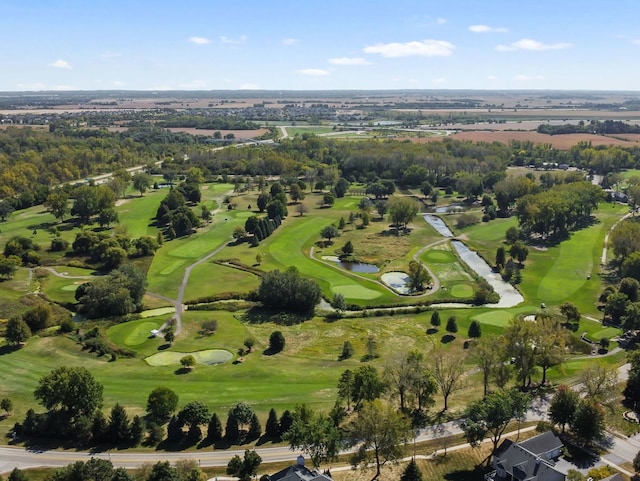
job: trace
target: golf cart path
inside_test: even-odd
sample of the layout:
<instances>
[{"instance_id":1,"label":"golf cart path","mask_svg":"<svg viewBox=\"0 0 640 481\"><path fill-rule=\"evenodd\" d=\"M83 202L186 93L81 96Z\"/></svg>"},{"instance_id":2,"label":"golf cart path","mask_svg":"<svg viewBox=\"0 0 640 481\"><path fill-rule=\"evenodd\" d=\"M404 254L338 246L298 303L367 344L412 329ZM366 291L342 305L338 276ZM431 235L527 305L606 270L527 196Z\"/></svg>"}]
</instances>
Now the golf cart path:
<instances>
[{"instance_id":1,"label":"golf cart path","mask_svg":"<svg viewBox=\"0 0 640 481\"><path fill-rule=\"evenodd\" d=\"M175 328L174 333L177 337L182 331L182 326L181 317L185 307L183 303L184 296L189 279L193 268L207 261L221 251L228 244L224 241L221 245L206 255L185 268L185 272L179 288L177 298L172 299L163 295L150 292L145 293L151 296L168 301L175 307L175 314L162 325L158 330L157 336L161 336L164 331L173 323ZM214 215L222 211L223 199L234 192L230 190L214 198L218 206L211 213Z\"/></svg>"}]
</instances>

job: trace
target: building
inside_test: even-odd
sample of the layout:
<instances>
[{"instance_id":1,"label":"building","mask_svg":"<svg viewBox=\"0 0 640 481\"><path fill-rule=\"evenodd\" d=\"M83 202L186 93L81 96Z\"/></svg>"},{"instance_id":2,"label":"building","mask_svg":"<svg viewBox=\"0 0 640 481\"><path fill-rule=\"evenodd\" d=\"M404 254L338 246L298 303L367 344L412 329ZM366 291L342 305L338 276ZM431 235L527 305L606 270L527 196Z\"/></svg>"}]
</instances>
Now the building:
<instances>
[{"instance_id":1,"label":"building","mask_svg":"<svg viewBox=\"0 0 640 481\"><path fill-rule=\"evenodd\" d=\"M315 470L312 470L306 467L304 463L304 457L300 455L297 459L297 463L274 474L267 476L269 481L333 481L331 477L326 473L321 473Z\"/></svg>"},{"instance_id":2,"label":"building","mask_svg":"<svg viewBox=\"0 0 640 481\"><path fill-rule=\"evenodd\" d=\"M551 432L546 432L518 444L508 439L503 441L494 455L493 466L496 470L486 476L485 480L502 481L565 481L566 475L555 468L555 463L561 453L562 443L558 437Z\"/></svg>"}]
</instances>

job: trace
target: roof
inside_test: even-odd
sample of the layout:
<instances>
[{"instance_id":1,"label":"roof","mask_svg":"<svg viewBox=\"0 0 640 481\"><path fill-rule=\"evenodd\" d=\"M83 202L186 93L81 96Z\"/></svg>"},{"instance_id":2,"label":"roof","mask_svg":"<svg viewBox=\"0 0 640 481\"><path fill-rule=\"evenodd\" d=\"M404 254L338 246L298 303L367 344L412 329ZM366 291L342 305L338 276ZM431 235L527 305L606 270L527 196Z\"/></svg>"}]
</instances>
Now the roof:
<instances>
[{"instance_id":1,"label":"roof","mask_svg":"<svg viewBox=\"0 0 640 481\"><path fill-rule=\"evenodd\" d=\"M537 436L530 438L518 444L538 457L550 451L562 448L563 444L559 438L551 431L548 431Z\"/></svg>"},{"instance_id":2,"label":"roof","mask_svg":"<svg viewBox=\"0 0 640 481\"><path fill-rule=\"evenodd\" d=\"M302 465L293 465L269 476L269 481L333 481L330 477L325 474L319 474Z\"/></svg>"},{"instance_id":3,"label":"roof","mask_svg":"<svg viewBox=\"0 0 640 481\"><path fill-rule=\"evenodd\" d=\"M522 481L565 481L565 474L555 468L553 462L544 457L545 453L561 448L563 444L553 433L547 432L518 444L508 439L504 440L496 452L494 464L496 468L500 468L507 473L512 474L515 480Z\"/></svg>"}]
</instances>

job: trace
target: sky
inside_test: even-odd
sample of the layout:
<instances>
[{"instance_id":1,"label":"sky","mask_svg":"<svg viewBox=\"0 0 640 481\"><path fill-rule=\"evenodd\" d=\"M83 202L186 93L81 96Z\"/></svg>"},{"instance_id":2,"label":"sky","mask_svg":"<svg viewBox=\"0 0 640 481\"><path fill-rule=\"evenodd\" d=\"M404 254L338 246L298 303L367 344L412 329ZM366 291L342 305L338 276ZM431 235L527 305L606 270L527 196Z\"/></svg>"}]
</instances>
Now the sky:
<instances>
[{"instance_id":1,"label":"sky","mask_svg":"<svg viewBox=\"0 0 640 481\"><path fill-rule=\"evenodd\" d=\"M229 90L247 89L282 90L477 89L640 90L640 1L552 0L225 0L0 0L0 31L3 37L0 52L0 91L79 90Z\"/></svg>"}]
</instances>

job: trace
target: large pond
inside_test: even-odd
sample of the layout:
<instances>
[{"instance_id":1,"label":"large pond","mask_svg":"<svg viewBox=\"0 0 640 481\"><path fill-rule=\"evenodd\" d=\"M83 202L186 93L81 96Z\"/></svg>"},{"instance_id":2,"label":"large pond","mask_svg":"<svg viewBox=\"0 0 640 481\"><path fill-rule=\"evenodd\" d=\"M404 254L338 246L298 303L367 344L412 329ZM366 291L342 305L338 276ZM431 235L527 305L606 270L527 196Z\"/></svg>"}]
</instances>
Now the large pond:
<instances>
[{"instance_id":1,"label":"large pond","mask_svg":"<svg viewBox=\"0 0 640 481\"><path fill-rule=\"evenodd\" d=\"M470 250L463 242L456 240L452 240L451 243L461 260L469 266L474 272L487 281L500 296L500 301L496 304L488 305L491 307L512 307L524 301L524 299L520 292L510 284L504 281L499 273L495 273L485 260L474 251ZM453 237L453 234L441 218L435 215L425 214L424 219L428 223L439 233L444 237Z\"/></svg>"},{"instance_id":2,"label":"large pond","mask_svg":"<svg viewBox=\"0 0 640 481\"><path fill-rule=\"evenodd\" d=\"M377 273L380 269L376 265L365 263L342 262L337 256L323 256L322 259L334 262L340 267L346 270L357 273Z\"/></svg>"}]
</instances>

